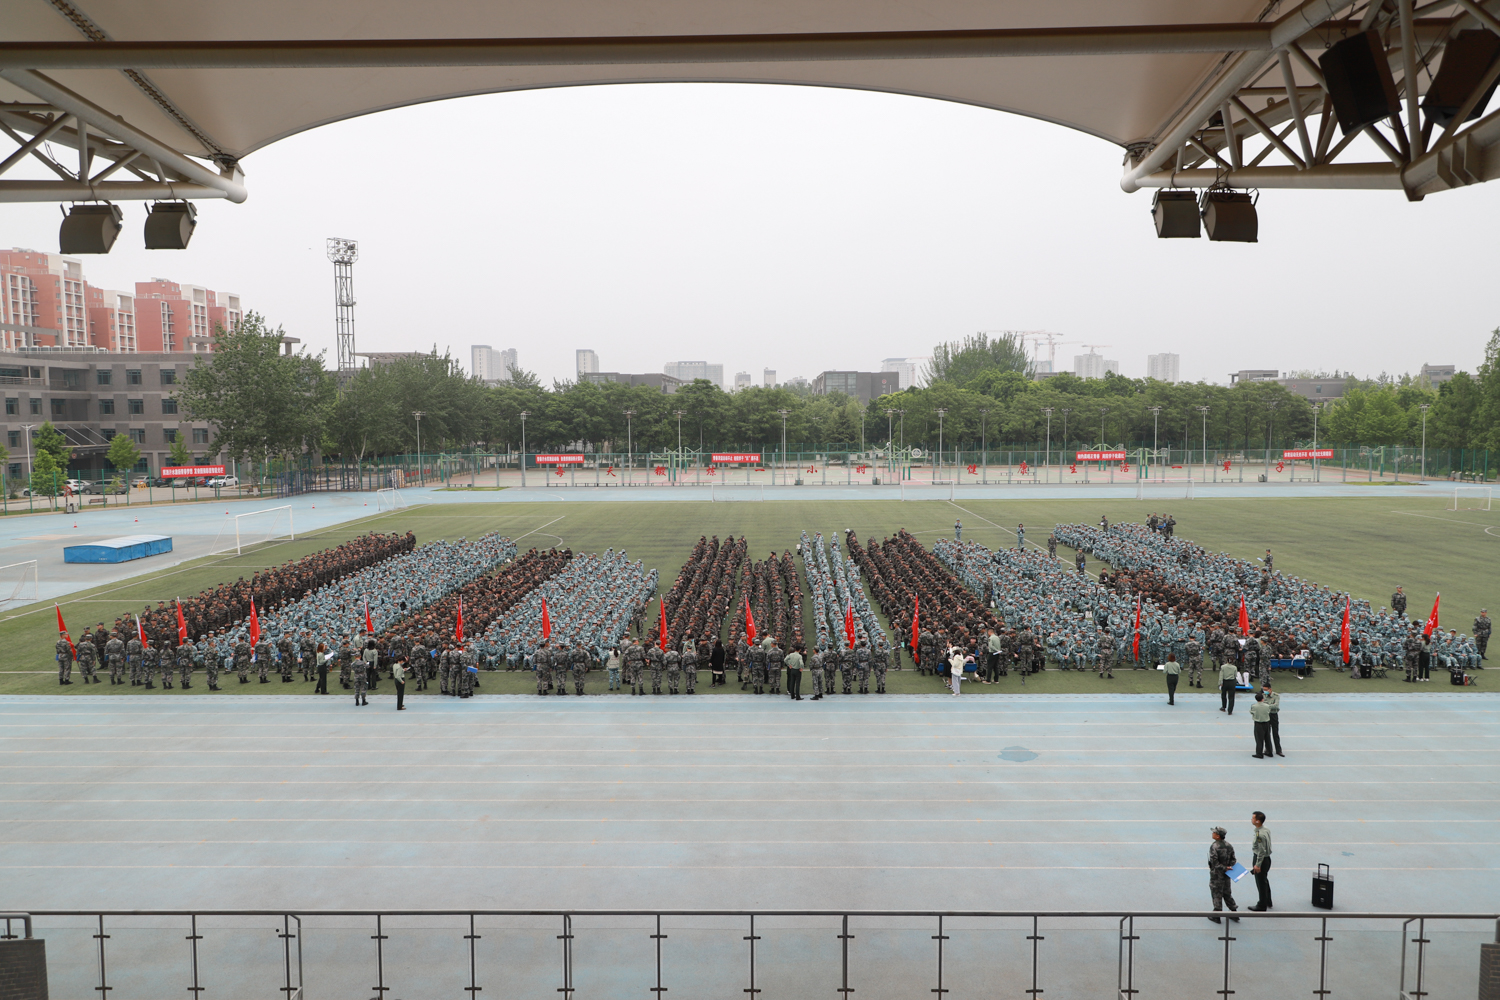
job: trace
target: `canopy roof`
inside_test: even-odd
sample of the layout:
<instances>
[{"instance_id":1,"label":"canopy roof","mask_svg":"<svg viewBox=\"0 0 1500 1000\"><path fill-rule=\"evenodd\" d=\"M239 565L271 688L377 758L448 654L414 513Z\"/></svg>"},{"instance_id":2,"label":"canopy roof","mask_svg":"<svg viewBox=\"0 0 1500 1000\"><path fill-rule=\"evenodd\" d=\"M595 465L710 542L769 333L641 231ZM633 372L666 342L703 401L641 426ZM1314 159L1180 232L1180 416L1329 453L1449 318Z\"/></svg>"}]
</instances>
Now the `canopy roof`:
<instances>
[{"instance_id":1,"label":"canopy roof","mask_svg":"<svg viewBox=\"0 0 1500 1000\"><path fill-rule=\"evenodd\" d=\"M1229 113L1234 123L1220 147L1294 119L1328 111L1315 61L1329 42L1373 25L1386 39L1416 38L1427 77L1450 32L1488 18L1475 0L1430 3L1411 14L1411 0L1269 2L1265 0L884 0L358 0L7 0L0 10L0 90L0 120L31 136L66 111L155 161L157 179L199 177L163 155L169 151L210 160L228 177L241 157L301 130L374 111L459 96L547 87L645 82L732 82L830 86L916 95L1002 110L1058 123L1127 147L1138 169L1125 187L1140 186L1188 141L1209 126L1208 116L1258 80L1280 89L1281 113ZM1417 156L1401 149L1402 161L1375 165L1392 176ZM119 118L158 144L120 134ZM1299 87L1314 91L1296 106L1288 97ZM1198 135L1204 158L1216 146Z\"/></svg>"}]
</instances>

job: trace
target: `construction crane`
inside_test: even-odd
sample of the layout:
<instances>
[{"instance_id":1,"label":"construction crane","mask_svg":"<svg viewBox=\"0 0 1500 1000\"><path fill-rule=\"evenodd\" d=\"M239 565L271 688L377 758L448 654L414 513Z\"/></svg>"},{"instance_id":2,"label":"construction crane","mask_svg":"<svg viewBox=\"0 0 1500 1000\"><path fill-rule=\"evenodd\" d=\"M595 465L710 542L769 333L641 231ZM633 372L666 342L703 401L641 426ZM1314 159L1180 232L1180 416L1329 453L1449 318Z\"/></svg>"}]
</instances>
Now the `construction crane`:
<instances>
[{"instance_id":1,"label":"construction crane","mask_svg":"<svg viewBox=\"0 0 1500 1000\"><path fill-rule=\"evenodd\" d=\"M1046 342L1048 350L1048 371L1056 371L1055 352L1056 346L1079 343L1059 340L1063 334L1043 331L1034 331L1021 334L1022 339L1033 343L1032 353L1034 365L1040 365L1040 348L1042 343Z\"/></svg>"}]
</instances>

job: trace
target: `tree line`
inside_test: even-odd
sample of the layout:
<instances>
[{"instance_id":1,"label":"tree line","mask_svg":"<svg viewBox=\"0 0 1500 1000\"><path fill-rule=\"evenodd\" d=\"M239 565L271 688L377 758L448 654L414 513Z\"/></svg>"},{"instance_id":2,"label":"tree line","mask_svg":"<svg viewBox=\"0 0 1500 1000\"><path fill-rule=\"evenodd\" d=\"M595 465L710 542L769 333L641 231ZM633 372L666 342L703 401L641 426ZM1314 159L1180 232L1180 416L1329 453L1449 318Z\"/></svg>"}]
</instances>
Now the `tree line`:
<instances>
[{"instance_id":1,"label":"tree line","mask_svg":"<svg viewBox=\"0 0 1500 1000\"><path fill-rule=\"evenodd\" d=\"M296 461L312 452L350 464L419 450L427 453L475 448L491 451L520 451L524 427L526 451L571 450L662 452L677 449L775 451L784 436L791 450L909 447L961 449L1120 446L1277 448L1306 445L1314 436L1326 444L1419 445L1426 403L1428 447L1500 448L1500 329L1491 335L1478 373L1463 373L1434 388L1413 377L1346 381L1344 396L1319 408L1275 382L1242 382L1231 387L1108 376L1088 381L1065 373L1036 381L1018 337L974 338L938 345L924 386L882 396L864 405L842 394L814 395L805 387L753 387L731 394L702 379L673 392L615 383L557 382L547 388L530 372L519 371L506 383L490 387L468 376L453 358L433 352L361 369L341 390L319 353L282 354L281 333L253 313L234 332L219 331L215 352L186 373L177 396L184 413L216 427L210 453L248 461Z\"/></svg>"}]
</instances>

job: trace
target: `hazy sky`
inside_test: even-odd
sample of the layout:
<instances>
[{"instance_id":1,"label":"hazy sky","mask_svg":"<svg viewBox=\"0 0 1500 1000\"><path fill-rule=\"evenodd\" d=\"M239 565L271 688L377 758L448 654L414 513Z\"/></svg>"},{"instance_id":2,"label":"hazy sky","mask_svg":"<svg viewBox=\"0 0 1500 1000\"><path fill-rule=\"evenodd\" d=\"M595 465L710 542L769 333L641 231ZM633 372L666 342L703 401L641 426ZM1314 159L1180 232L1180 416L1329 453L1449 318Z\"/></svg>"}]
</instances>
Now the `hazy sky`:
<instances>
[{"instance_id":1,"label":"hazy sky","mask_svg":"<svg viewBox=\"0 0 1500 1000\"><path fill-rule=\"evenodd\" d=\"M1238 368L1339 368L1362 374L1414 371L1425 361L1477 368L1489 330L1500 324L1493 243L1474 221L1498 216L1500 183L1441 194L1412 205L1398 192L1266 192L1261 199L1259 245L1156 240L1146 193L1120 192L1120 149L1059 126L941 101L832 89L731 85L640 85L549 90L440 102L330 125L280 142L245 159L249 202L200 202L200 226L187 252L141 250L142 205L126 203L126 229L110 256L84 258L91 283L121 290L154 275L240 293L246 305L333 358L332 266L324 257L325 236L356 238L357 350L451 349L467 368L471 343L517 348L521 365L548 379L572 377L575 347L595 348L604 370L655 371L674 360L723 362L726 374L774 367L782 379L832 368L876 369L884 357L929 354L934 343L981 330L1051 330L1101 347L1126 375L1143 376L1148 352L1180 353L1182 378L1224 382ZM55 205L0 205L0 244L55 251L59 213ZM1083 347L1058 347L1060 369Z\"/></svg>"}]
</instances>

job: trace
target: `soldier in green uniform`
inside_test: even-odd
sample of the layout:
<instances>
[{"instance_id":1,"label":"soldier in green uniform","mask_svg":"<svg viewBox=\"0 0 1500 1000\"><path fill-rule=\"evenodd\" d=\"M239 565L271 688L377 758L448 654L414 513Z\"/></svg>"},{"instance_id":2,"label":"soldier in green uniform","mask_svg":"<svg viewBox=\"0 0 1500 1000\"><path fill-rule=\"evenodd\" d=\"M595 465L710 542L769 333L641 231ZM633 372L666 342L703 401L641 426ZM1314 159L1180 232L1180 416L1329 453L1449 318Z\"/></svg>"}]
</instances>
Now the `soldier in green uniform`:
<instances>
[{"instance_id":1,"label":"soldier in green uniform","mask_svg":"<svg viewBox=\"0 0 1500 1000\"><path fill-rule=\"evenodd\" d=\"M155 648L148 637L142 646L140 656L142 664L142 673L145 689L154 690L153 677L161 667L161 660L160 651ZM162 673L162 689L170 689L170 670Z\"/></svg>"},{"instance_id":2,"label":"soldier in green uniform","mask_svg":"<svg viewBox=\"0 0 1500 1000\"><path fill-rule=\"evenodd\" d=\"M58 676L60 685L70 685L72 668L74 660L74 649L67 632L59 630L60 637L55 646L56 653L55 658L58 664L59 672Z\"/></svg>"},{"instance_id":3,"label":"soldier in green uniform","mask_svg":"<svg viewBox=\"0 0 1500 1000\"><path fill-rule=\"evenodd\" d=\"M105 646L105 654L106 662L110 672L112 684L125 684L125 643L116 635L112 633Z\"/></svg>"},{"instance_id":4,"label":"soldier in green uniform","mask_svg":"<svg viewBox=\"0 0 1500 1000\"><path fill-rule=\"evenodd\" d=\"M1221 706L1220 710L1231 716L1233 712L1236 688L1236 672L1235 665L1232 659L1226 658L1221 664L1219 670L1220 680Z\"/></svg>"},{"instance_id":5,"label":"soldier in green uniform","mask_svg":"<svg viewBox=\"0 0 1500 1000\"><path fill-rule=\"evenodd\" d=\"M77 660L83 683L100 683L96 672L98 656L98 651L90 633L86 632L83 640L77 646Z\"/></svg>"},{"instance_id":6,"label":"soldier in green uniform","mask_svg":"<svg viewBox=\"0 0 1500 1000\"><path fill-rule=\"evenodd\" d=\"M190 682L194 664L194 647L184 639L176 648L176 662L179 674L180 687L185 690L191 687Z\"/></svg>"},{"instance_id":7,"label":"soldier in green uniform","mask_svg":"<svg viewBox=\"0 0 1500 1000\"><path fill-rule=\"evenodd\" d=\"M1208 865L1210 873L1210 890L1213 910L1219 912L1227 905L1231 913L1237 911L1238 907L1232 896L1232 883L1226 872L1236 864L1235 852L1227 840L1227 833L1223 827L1214 827L1211 833L1212 842L1208 854ZM1220 923L1222 918L1215 916L1208 918L1213 922ZM1231 916L1230 920L1237 921L1241 918Z\"/></svg>"}]
</instances>

